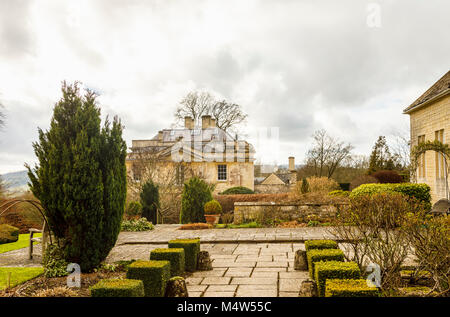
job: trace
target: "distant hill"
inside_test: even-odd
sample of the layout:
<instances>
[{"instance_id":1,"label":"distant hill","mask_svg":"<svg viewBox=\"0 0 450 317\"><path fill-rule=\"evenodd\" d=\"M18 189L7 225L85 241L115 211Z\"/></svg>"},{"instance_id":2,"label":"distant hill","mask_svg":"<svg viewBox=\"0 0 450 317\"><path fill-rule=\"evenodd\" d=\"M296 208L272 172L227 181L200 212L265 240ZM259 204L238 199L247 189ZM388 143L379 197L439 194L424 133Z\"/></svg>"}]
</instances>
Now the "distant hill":
<instances>
[{"instance_id":1,"label":"distant hill","mask_svg":"<svg viewBox=\"0 0 450 317\"><path fill-rule=\"evenodd\" d=\"M25 192L29 190L28 183L29 180L26 169L22 171L8 173L0 175L0 177L3 182L5 187L8 192L14 192L16 193L21 192Z\"/></svg>"}]
</instances>

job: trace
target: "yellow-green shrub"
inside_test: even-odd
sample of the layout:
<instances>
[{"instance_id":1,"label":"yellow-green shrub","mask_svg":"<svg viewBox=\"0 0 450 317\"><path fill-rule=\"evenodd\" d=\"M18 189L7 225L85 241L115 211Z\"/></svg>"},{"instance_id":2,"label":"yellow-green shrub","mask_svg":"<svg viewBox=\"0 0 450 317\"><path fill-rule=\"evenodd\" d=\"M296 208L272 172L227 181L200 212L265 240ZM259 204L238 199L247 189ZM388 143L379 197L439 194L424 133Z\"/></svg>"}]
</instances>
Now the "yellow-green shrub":
<instances>
[{"instance_id":1,"label":"yellow-green shrub","mask_svg":"<svg viewBox=\"0 0 450 317\"><path fill-rule=\"evenodd\" d=\"M6 224L1 224L0 227L0 244L10 243L15 242L18 240L19 236L19 229L10 225Z\"/></svg>"},{"instance_id":2,"label":"yellow-green shrub","mask_svg":"<svg viewBox=\"0 0 450 317\"><path fill-rule=\"evenodd\" d=\"M375 287L369 287L366 280L362 279L327 279L325 287L325 297L380 297L380 291Z\"/></svg>"},{"instance_id":3,"label":"yellow-green shrub","mask_svg":"<svg viewBox=\"0 0 450 317\"><path fill-rule=\"evenodd\" d=\"M314 279L316 280L318 291L319 296L325 296L325 286L326 280L331 279L360 279L361 275L360 270L357 263L353 262L327 261L325 262L316 262L314 272Z\"/></svg>"},{"instance_id":4,"label":"yellow-green shrub","mask_svg":"<svg viewBox=\"0 0 450 317\"><path fill-rule=\"evenodd\" d=\"M144 292L146 297L164 297L167 282L170 278L170 261L156 261L152 260L150 261L137 261L129 265L128 270L126 276L129 279L134 279L141 280L144 285Z\"/></svg>"},{"instance_id":5,"label":"yellow-green shrub","mask_svg":"<svg viewBox=\"0 0 450 317\"><path fill-rule=\"evenodd\" d=\"M309 272L311 277L313 278L314 276L314 272L315 264L316 262L325 261L344 261L344 254L342 250L338 249L313 249L308 251L307 252L307 260Z\"/></svg>"},{"instance_id":6,"label":"yellow-green shrub","mask_svg":"<svg viewBox=\"0 0 450 317\"><path fill-rule=\"evenodd\" d=\"M169 261L171 270L171 276L179 276L183 274L185 270L185 252L183 248L159 248L151 251L150 256L150 260L162 260Z\"/></svg>"},{"instance_id":7,"label":"yellow-green shrub","mask_svg":"<svg viewBox=\"0 0 450 317\"><path fill-rule=\"evenodd\" d=\"M90 288L91 297L144 297L144 285L141 280L125 279L103 279L96 284Z\"/></svg>"},{"instance_id":8,"label":"yellow-green shrub","mask_svg":"<svg viewBox=\"0 0 450 317\"><path fill-rule=\"evenodd\" d=\"M336 241L330 240L309 240L305 241L305 247L306 251L308 251L314 249L338 249L338 245Z\"/></svg>"},{"instance_id":9,"label":"yellow-green shrub","mask_svg":"<svg viewBox=\"0 0 450 317\"><path fill-rule=\"evenodd\" d=\"M196 270L197 266L197 260L198 254L200 250L200 239L179 239L177 240L172 240L168 242L169 248L183 248L185 252L185 267L186 271L192 272Z\"/></svg>"}]
</instances>

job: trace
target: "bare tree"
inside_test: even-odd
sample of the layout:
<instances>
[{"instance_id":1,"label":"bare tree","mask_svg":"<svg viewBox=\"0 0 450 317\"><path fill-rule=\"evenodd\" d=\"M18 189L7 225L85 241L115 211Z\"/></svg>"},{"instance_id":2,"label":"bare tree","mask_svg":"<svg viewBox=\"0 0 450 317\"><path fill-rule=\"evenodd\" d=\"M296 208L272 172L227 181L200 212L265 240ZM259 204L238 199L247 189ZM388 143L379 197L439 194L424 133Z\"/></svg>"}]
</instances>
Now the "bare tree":
<instances>
[{"instance_id":1,"label":"bare tree","mask_svg":"<svg viewBox=\"0 0 450 317\"><path fill-rule=\"evenodd\" d=\"M216 122L218 127L225 131L230 130L236 130L237 126L245 121L248 115L244 113L241 106L237 104L228 102L225 100L220 101L216 100L214 96L207 92L194 91L187 94L181 101L179 106L176 110L174 115L177 122L181 124L186 116L191 116L198 124L202 115L210 115L217 120Z\"/></svg>"},{"instance_id":2,"label":"bare tree","mask_svg":"<svg viewBox=\"0 0 450 317\"><path fill-rule=\"evenodd\" d=\"M3 106L0 102L0 130L3 127L5 122L4 123L5 116L2 110Z\"/></svg>"},{"instance_id":3,"label":"bare tree","mask_svg":"<svg viewBox=\"0 0 450 317\"><path fill-rule=\"evenodd\" d=\"M315 172L315 176L326 176L329 178L333 175L335 171L344 161L350 157L353 146L350 144L346 144L335 138L329 136L325 130L323 129L316 131L313 135L314 142L312 148L308 151L306 156L307 165L312 166Z\"/></svg>"}]
</instances>

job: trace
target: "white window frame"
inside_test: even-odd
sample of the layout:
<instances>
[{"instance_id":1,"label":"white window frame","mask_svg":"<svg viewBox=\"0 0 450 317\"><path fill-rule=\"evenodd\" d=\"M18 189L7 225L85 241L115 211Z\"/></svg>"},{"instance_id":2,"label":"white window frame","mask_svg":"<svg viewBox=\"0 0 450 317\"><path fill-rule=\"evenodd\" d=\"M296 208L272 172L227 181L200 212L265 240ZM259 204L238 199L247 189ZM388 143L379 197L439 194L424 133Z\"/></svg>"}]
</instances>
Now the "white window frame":
<instances>
[{"instance_id":1,"label":"white window frame","mask_svg":"<svg viewBox=\"0 0 450 317\"><path fill-rule=\"evenodd\" d=\"M227 176L228 169L227 168L227 164L218 164L217 167L217 180L220 181L227 181L228 177ZM225 168L225 171L221 170L221 168ZM224 178L220 178L224 176L226 178L222 179Z\"/></svg>"}]
</instances>

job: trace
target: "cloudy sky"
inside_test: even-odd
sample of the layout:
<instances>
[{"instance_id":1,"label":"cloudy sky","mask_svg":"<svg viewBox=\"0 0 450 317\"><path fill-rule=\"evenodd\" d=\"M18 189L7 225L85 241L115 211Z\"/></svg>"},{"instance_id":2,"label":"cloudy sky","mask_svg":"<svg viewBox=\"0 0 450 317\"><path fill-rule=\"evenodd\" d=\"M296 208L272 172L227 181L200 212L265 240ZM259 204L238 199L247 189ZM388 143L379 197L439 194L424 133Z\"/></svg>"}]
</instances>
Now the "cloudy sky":
<instances>
[{"instance_id":1,"label":"cloudy sky","mask_svg":"<svg viewBox=\"0 0 450 317\"><path fill-rule=\"evenodd\" d=\"M250 131L260 128L279 127L279 150L275 155L279 163L287 163L287 157L293 155L301 163L315 130L324 128L331 134L355 146L355 153L368 154L378 135L390 136L409 130L409 118L401 112L450 68L449 18L450 4L448 0L297 1L253 0L185 0L135 1L131 0L45 1L0 0L0 99L6 115L6 125L0 133L0 173L22 170L24 162L35 162L31 144L37 139L37 127L48 128L54 104L60 97L61 80L78 81L98 92L103 115L119 115L126 127L124 135L129 146L132 139L149 138L173 123L173 113L180 99L191 90L206 90L230 101L240 104L249 116L244 129ZM261 157L274 153L260 144L256 149Z\"/></svg>"}]
</instances>

